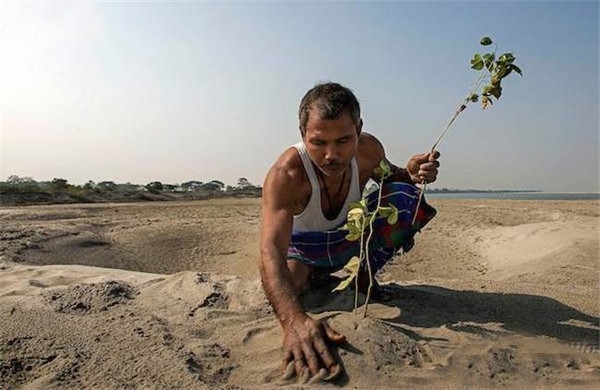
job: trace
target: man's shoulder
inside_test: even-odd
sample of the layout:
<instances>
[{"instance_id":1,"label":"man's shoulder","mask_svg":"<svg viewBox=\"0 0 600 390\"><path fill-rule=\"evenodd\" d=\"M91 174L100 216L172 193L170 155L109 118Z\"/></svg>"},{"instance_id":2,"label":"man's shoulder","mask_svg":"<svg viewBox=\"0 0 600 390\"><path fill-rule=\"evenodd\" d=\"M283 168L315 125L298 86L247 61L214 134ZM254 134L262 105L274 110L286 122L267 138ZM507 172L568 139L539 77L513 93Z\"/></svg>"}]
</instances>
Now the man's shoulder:
<instances>
[{"instance_id":1,"label":"man's shoulder","mask_svg":"<svg viewBox=\"0 0 600 390\"><path fill-rule=\"evenodd\" d=\"M363 163L368 162L370 166L373 164L377 165L381 159L385 156L383 145L381 143L376 137L369 133L363 132L359 135L358 157Z\"/></svg>"},{"instance_id":2,"label":"man's shoulder","mask_svg":"<svg viewBox=\"0 0 600 390\"><path fill-rule=\"evenodd\" d=\"M263 200L265 200L265 204L280 209L288 209L291 213L298 214L303 208L311 192L311 187L299 153L294 147L290 147L281 154L270 169L265 180L263 188Z\"/></svg>"},{"instance_id":3,"label":"man's shoulder","mask_svg":"<svg viewBox=\"0 0 600 390\"><path fill-rule=\"evenodd\" d=\"M272 166L268 175L275 182L272 184L291 185L301 185L306 179L306 174L300 155L295 147L291 146L280 155Z\"/></svg>"},{"instance_id":4,"label":"man's shoulder","mask_svg":"<svg viewBox=\"0 0 600 390\"><path fill-rule=\"evenodd\" d=\"M369 133L362 131L359 137L359 149L365 149L368 151L383 149L383 147L380 141L373 135Z\"/></svg>"},{"instance_id":5,"label":"man's shoulder","mask_svg":"<svg viewBox=\"0 0 600 390\"><path fill-rule=\"evenodd\" d=\"M293 145L284 151L277 159L271 168L275 168L293 176L297 175L299 171L303 170L301 158L297 149Z\"/></svg>"}]
</instances>

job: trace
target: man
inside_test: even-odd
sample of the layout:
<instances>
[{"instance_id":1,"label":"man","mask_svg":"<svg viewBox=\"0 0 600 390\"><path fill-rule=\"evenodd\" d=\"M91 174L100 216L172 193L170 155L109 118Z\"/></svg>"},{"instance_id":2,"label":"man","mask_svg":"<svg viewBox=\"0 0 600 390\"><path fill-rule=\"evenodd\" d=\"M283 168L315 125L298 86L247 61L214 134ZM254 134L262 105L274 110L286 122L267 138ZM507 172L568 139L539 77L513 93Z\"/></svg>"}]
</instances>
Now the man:
<instances>
[{"instance_id":1,"label":"man","mask_svg":"<svg viewBox=\"0 0 600 390\"><path fill-rule=\"evenodd\" d=\"M327 83L314 86L302 99L299 110L299 124L302 142L287 149L276 161L267 174L263 188L263 203L260 248L261 252L260 269L264 290L275 311L283 329L284 367L293 364L296 375L306 378L318 374L324 367L331 375L341 371L332 354L327 342L342 343L346 338L328 326L308 316L299 299L301 293L309 288L311 275L322 267L327 270L340 269L351 257L338 256L334 261L328 251L327 264L321 264L321 260L297 249L295 234L335 231L345 220L349 203L359 201L368 179L381 180L373 171L385 157L383 146L375 137L362 131L363 124L357 99L350 90L336 83ZM438 171L438 152L412 156L404 169L391 164L393 174L385 181L415 184L435 181Z\"/></svg>"}]
</instances>

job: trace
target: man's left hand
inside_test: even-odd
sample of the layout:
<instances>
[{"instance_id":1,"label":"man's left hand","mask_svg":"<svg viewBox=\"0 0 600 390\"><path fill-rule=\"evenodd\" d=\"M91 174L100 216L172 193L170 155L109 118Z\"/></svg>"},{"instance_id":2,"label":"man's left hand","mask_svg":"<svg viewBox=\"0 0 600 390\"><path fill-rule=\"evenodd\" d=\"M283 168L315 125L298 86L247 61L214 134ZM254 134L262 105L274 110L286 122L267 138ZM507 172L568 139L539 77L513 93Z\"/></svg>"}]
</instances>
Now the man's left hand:
<instances>
[{"instance_id":1,"label":"man's left hand","mask_svg":"<svg viewBox=\"0 0 600 390\"><path fill-rule=\"evenodd\" d=\"M425 153L412 156L407 163L406 170L414 184L431 183L435 181L438 173L439 161L437 161L440 155L439 151L432 151L434 152Z\"/></svg>"}]
</instances>

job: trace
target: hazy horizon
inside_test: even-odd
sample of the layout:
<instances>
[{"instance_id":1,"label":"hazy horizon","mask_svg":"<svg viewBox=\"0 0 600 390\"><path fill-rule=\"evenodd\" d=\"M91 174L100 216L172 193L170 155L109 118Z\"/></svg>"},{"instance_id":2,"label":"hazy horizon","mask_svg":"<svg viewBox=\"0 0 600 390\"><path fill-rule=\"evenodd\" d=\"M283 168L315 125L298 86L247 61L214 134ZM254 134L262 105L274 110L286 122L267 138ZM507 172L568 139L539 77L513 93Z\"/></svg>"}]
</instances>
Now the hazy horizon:
<instances>
[{"instance_id":1,"label":"hazy horizon","mask_svg":"<svg viewBox=\"0 0 600 390\"><path fill-rule=\"evenodd\" d=\"M511 188L507 189L499 188L474 188L440 187L437 183L433 183L427 186L427 190L436 193L445 193L442 191L459 192L516 192L539 192L565 194L600 194L600 191L550 191L532 188ZM160 182L164 185L173 185L177 186L187 182L195 181L199 181L203 183L208 183L214 180L222 182L226 186L235 186L239 184L237 179L231 182L225 182L218 178L214 178L204 181L191 178L191 179L179 182ZM93 181L95 185L104 182L112 182L118 185L128 185L145 186L156 180L145 182L134 182L130 181L120 182L108 179L97 181ZM51 179L45 180L37 180L36 178L17 175L21 179L31 179L38 183L51 183L53 179L63 179L65 178L57 176ZM89 180L82 182L72 182L67 179L69 185L81 186L85 185ZM262 187L262 183L257 183L249 181L250 184L260 187ZM0 178L0 182L6 182L6 178ZM368 188L370 183L376 184L370 181L367 185Z\"/></svg>"},{"instance_id":2,"label":"hazy horizon","mask_svg":"<svg viewBox=\"0 0 600 390\"><path fill-rule=\"evenodd\" d=\"M486 50L478 42L486 34L499 44L499 52L514 52L525 77L511 76L503 82L503 97L486 111L472 104L458 119L440 145L442 169L434 188L511 190L524 189L551 192L599 192L598 89L599 6L597 1L555 2L464 1L334 2L74 2L4 1L0 5L2 92L0 96L0 181L12 174L41 181L63 178L76 185L88 181L145 184L155 180L171 184L194 180L219 180L233 186L241 176L260 186L267 170L284 149L300 140L296 112L302 95L318 81L338 81L353 90L361 103L364 129L381 139L390 160L403 167L410 155L427 151L466 93L477 74L468 68L472 54Z\"/></svg>"}]
</instances>

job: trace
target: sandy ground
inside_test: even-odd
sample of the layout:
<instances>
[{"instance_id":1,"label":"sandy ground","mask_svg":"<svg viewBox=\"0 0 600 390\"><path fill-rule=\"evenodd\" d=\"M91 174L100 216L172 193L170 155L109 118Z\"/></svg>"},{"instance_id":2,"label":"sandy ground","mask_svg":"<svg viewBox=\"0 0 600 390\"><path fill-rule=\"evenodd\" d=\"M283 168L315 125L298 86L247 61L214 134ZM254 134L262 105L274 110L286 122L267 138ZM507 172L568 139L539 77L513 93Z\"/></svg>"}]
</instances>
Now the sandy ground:
<instances>
[{"instance_id":1,"label":"sandy ground","mask_svg":"<svg viewBox=\"0 0 600 390\"><path fill-rule=\"evenodd\" d=\"M261 290L257 271L260 199L185 202L15 207L0 207L0 388L267 388L298 385L295 381L281 381L281 329ZM310 386L357 388L596 388L600 387L599 228L599 201L542 201L432 200L439 214L417 237L415 248L386 267L379 278L399 293L390 303L369 305L367 318L353 313L354 294L350 291L332 294L327 286L305 295L305 305L314 316L323 319L347 337L348 343L335 351L346 372L337 381Z\"/></svg>"}]
</instances>

